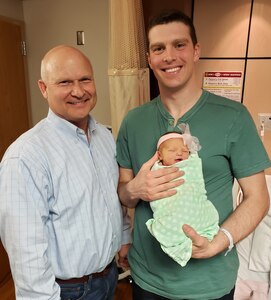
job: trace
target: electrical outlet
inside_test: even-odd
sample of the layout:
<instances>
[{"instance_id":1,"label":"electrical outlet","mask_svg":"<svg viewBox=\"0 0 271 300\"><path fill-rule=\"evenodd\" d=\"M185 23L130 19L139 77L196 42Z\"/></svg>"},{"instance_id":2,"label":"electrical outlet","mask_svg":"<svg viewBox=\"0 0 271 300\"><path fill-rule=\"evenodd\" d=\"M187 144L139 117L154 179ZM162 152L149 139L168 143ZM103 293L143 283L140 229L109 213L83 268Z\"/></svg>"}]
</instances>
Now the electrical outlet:
<instances>
[{"instance_id":1,"label":"electrical outlet","mask_svg":"<svg viewBox=\"0 0 271 300\"><path fill-rule=\"evenodd\" d=\"M261 128L262 124L264 126L264 130L271 130L271 113L258 113L259 120L260 126Z\"/></svg>"}]
</instances>

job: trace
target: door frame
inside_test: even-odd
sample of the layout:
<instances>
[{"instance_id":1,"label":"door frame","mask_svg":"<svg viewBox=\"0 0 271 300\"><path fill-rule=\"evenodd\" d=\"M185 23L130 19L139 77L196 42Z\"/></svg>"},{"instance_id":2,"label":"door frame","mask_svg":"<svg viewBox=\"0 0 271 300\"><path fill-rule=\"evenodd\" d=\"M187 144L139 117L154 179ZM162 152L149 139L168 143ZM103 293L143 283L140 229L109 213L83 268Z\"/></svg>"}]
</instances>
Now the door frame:
<instances>
[{"instance_id":1,"label":"door frame","mask_svg":"<svg viewBox=\"0 0 271 300\"><path fill-rule=\"evenodd\" d=\"M26 97L26 101L28 117L29 128L31 128L33 125L31 108L30 93L30 89L28 72L27 57L27 52L25 56L21 55L23 56L24 74L25 81ZM20 28L21 29L22 41L26 41L25 28L25 24L23 21L0 15L0 20L8 23L18 25Z\"/></svg>"}]
</instances>

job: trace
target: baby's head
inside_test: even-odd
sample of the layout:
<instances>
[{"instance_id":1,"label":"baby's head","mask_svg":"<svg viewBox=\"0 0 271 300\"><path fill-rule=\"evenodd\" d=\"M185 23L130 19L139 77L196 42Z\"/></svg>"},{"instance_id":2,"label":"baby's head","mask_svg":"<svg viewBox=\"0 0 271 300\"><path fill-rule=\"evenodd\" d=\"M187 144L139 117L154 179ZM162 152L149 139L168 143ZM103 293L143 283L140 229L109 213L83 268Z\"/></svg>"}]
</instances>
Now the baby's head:
<instances>
[{"instance_id":1,"label":"baby's head","mask_svg":"<svg viewBox=\"0 0 271 300\"><path fill-rule=\"evenodd\" d=\"M168 166L176 163L186 159L188 158L190 153L182 134L174 132L170 132L165 134L161 136L157 144L158 156L160 161L163 165Z\"/></svg>"}]
</instances>

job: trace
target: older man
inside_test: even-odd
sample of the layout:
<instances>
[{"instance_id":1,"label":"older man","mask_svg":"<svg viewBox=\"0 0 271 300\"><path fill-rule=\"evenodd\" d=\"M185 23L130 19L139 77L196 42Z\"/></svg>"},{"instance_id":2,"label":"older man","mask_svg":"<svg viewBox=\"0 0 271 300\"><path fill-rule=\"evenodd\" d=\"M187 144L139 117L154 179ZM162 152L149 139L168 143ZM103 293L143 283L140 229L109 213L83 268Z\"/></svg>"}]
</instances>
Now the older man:
<instances>
[{"instance_id":1,"label":"older man","mask_svg":"<svg viewBox=\"0 0 271 300\"><path fill-rule=\"evenodd\" d=\"M118 168L115 158L115 144L111 133L103 126L95 121L89 114L96 104L96 91L92 66L88 58L78 50L70 46L60 45L47 52L41 63L41 79L38 84L42 94L49 104L48 116L14 142L6 152L1 163L0 174L0 235L8 255L15 284L17 299L70 299L105 300L113 299L118 274L114 257L121 247L120 256L121 263L125 258L129 241L129 224L123 221L123 214L116 191L118 180Z\"/></svg>"}]
</instances>

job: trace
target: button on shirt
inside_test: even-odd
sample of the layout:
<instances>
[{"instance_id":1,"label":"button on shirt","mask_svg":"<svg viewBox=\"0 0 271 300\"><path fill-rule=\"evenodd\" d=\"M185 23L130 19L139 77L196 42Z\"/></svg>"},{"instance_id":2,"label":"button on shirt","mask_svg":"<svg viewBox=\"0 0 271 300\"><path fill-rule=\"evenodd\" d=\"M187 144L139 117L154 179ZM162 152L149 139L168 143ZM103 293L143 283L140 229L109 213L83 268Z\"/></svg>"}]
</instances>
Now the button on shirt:
<instances>
[{"instance_id":1,"label":"button on shirt","mask_svg":"<svg viewBox=\"0 0 271 300\"><path fill-rule=\"evenodd\" d=\"M129 243L129 224L123 221L123 215L117 194L118 174L118 168L115 158L115 142L110 132L91 117L89 119L90 142L82 130L72 124L49 111L48 117L40 122L11 145L4 156L0 166L0 233L1 239L8 252L13 276L15 280L17 299L60 299L60 288L55 282L55 277L65 279L76 277L81 277L88 274L101 271L114 257L121 245Z\"/></svg>"}]
</instances>

